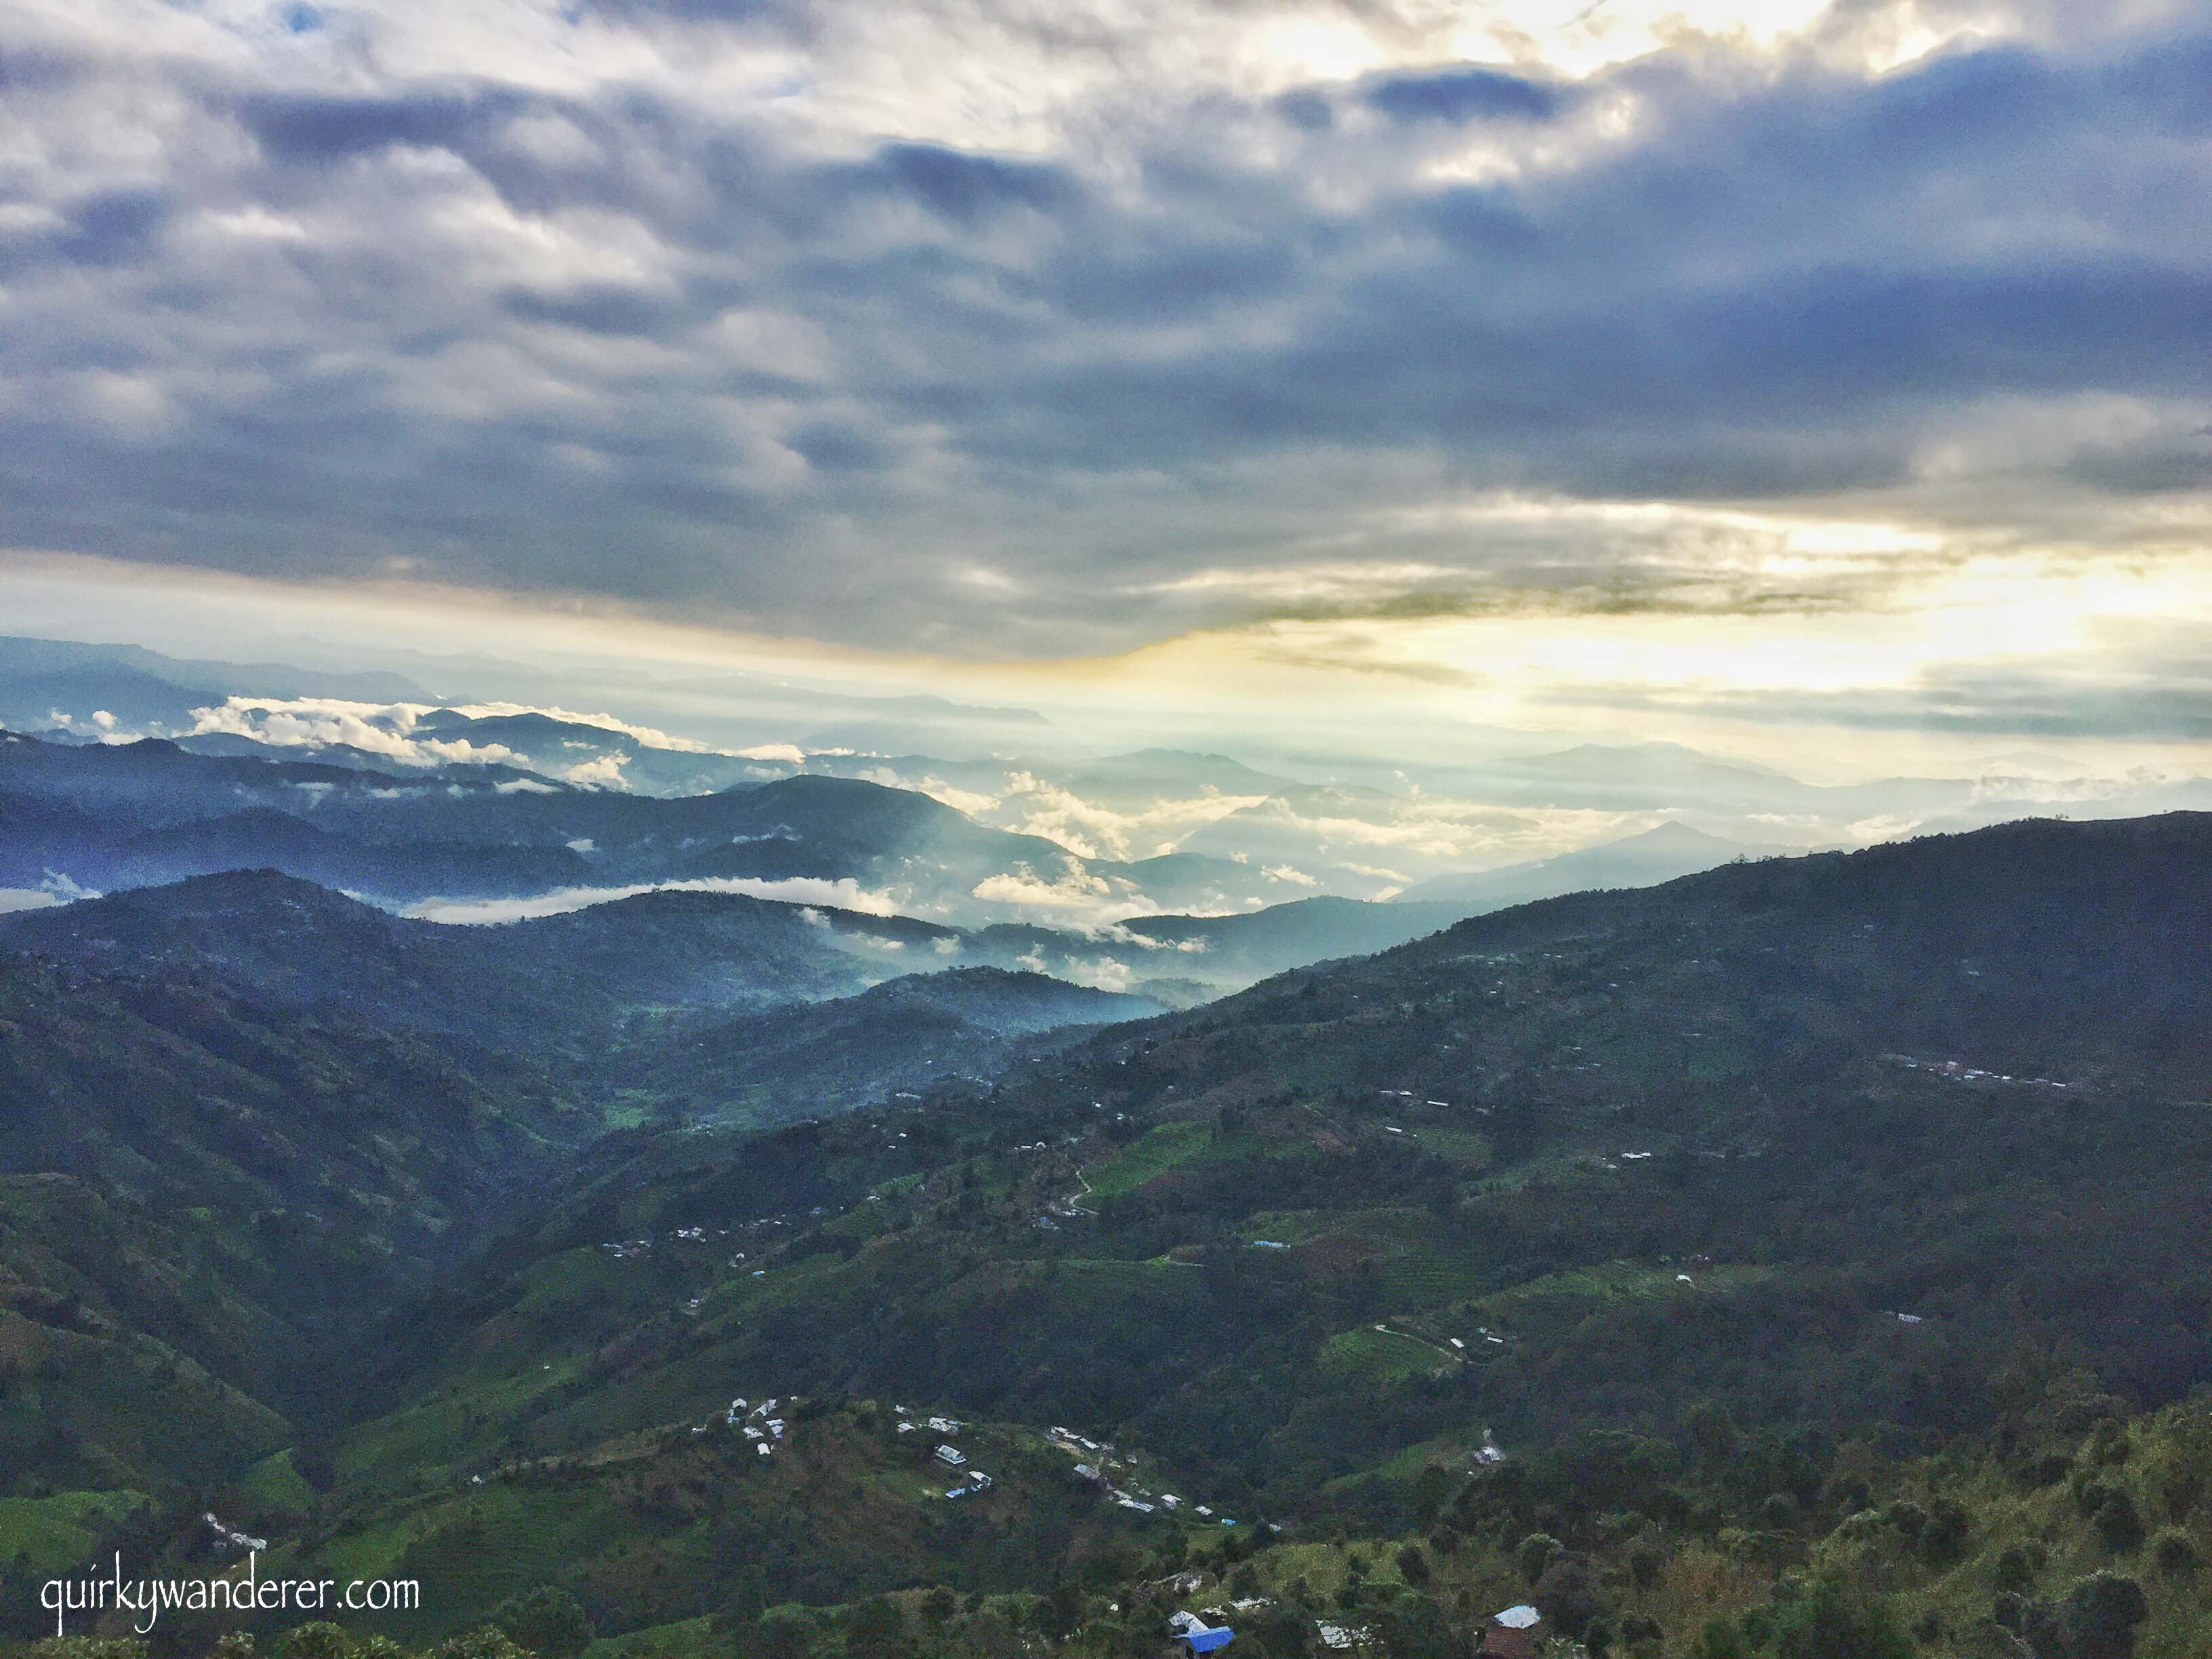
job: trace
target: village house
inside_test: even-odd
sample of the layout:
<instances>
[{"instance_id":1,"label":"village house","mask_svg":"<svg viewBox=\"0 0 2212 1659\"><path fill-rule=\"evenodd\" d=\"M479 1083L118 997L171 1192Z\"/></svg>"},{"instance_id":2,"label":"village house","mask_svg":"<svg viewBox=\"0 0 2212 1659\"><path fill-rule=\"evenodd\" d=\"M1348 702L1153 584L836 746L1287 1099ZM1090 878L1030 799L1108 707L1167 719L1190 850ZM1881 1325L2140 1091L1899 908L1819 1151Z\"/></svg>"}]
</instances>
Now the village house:
<instances>
[{"instance_id":1,"label":"village house","mask_svg":"<svg viewBox=\"0 0 2212 1659\"><path fill-rule=\"evenodd\" d=\"M1225 1626L1209 1626L1200 1619L1188 1612L1177 1612L1169 1621L1172 1638L1188 1644L1192 1653L1210 1653L1225 1646L1233 1638L1233 1632Z\"/></svg>"},{"instance_id":2,"label":"village house","mask_svg":"<svg viewBox=\"0 0 2212 1659\"><path fill-rule=\"evenodd\" d=\"M1542 1639L1540 1631L1540 1614L1534 1606L1518 1603L1497 1613L1486 1629L1477 1650L1479 1659L1538 1659Z\"/></svg>"}]
</instances>

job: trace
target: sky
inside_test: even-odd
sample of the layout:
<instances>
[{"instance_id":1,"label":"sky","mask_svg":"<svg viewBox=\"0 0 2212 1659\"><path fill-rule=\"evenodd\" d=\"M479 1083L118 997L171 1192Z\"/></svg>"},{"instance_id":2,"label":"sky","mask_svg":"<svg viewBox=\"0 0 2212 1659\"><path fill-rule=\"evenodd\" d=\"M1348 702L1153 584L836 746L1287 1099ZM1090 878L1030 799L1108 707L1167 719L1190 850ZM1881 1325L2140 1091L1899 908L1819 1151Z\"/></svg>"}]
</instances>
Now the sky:
<instances>
[{"instance_id":1,"label":"sky","mask_svg":"<svg viewBox=\"0 0 2212 1659\"><path fill-rule=\"evenodd\" d=\"M702 665L1044 707L1139 734L1170 726L1408 741L1538 732L1648 734L1849 772L2030 741L2203 764L2212 732L2212 21L2187 4L1975 1L916 0L17 1L0 11L0 603L14 631L130 640L210 656L291 637L639 665Z\"/></svg>"}]
</instances>

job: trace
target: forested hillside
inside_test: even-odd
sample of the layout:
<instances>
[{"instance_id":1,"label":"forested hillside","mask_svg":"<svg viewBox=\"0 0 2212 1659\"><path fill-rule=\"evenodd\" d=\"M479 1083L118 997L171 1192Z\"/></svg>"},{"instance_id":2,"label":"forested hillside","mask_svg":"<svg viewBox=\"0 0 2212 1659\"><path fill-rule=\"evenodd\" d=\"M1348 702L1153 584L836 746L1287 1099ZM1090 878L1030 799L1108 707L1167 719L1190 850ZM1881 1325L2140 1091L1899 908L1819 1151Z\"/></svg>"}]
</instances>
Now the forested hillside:
<instances>
[{"instance_id":1,"label":"forested hillside","mask_svg":"<svg viewBox=\"0 0 2212 1659\"><path fill-rule=\"evenodd\" d=\"M663 1119L609 1133L508 1194L461 1261L386 1291L307 1413L242 1418L191 1472L141 1465L131 1488L100 1473L137 1420L125 1401L64 1455L26 1439L14 1495L71 1509L83 1545L120 1529L190 1555L189 1510L209 1501L271 1540L264 1568L424 1574L426 1608L391 1633L419 1644L497 1622L550 1652L595 1629L600 1655L1154 1655L1178 1610L1232 1626L1240 1654L1467 1655L1498 1609L1528 1602L1557 1650L1695 1658L2191 1659L2212 1641L2203 1555L2212 1547L2211 941L2203 929L2212 824L2179 817L2095 826L2043 823L1841 855L1733 866L1647 891L1572 896L1477 920L1380 956L1297 971L1192 1012L1112 1026L982 1080L922 1083L841 1115L762 1130ZM880 1023L861 996L822 1026L749 1014L658 1059L705 1091L957 1013L957 980ZM19 1299L60 1296L61 1255L18 1247ZM197 1340L228 1364L272 1304L256 1302ZM149 1201L86 1157L78 1204ZM52 1200L37 1238L99 1223ZM528 1123L488 1100L473 1121Z\"/></svg>"}]
</instances>

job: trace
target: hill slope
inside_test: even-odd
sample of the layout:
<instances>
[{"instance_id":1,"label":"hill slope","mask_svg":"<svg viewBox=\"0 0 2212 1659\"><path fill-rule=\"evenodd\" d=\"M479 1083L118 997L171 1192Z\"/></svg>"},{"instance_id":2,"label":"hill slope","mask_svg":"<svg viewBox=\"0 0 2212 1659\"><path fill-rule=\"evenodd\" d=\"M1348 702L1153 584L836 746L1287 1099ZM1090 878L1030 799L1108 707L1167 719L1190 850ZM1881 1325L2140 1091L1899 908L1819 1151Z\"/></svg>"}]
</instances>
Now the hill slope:
<instances>
[{"instance_id":1,"label":"hill slope","mask_svg":"<svg viewBox=\"0 0 2212 1659\"><path fill-rule=\"evenodd\" d=\"M0 918L0 948L36 953L107 973L166 968L202 975L296 1008L336 1008L383 1023L441 1030L536 1054L596 1049L629 1013L642 1009L749 1009L858 992L880 976L886 947L955 937L933 925L767 902L733 893L649 893L557 915L482 927L407 920L302 880L263 870L234 872Z\"/></svg>"},{"instance_id":2,"label":"hill slope","mask_svg":"<svg viewBox=\"0 0 2212 1659\"><path fill-rule=\"evenodd\" d=\"M497 1242L351 1351L338 1414L312 1449L326 1489L272 1496L234 1434L221 1502L294 1523L287 1561L436 1567L447 1599L412 1634L465 1626L533 1582L572 1592L609 1628L681 1653L1058 1652L1084 1659L1157 1650L1168 1611L1217 1608L1255 1654L1310 1654L1324 1621L1387 1655L1463 1655L1491 1610L1525 1600L1589 1647L1670 1658L2126 1654L2178 1659L2203 1651L2212 1609L2185 1563L2212 1543L2212 1432L2191 1397L2212 1382L2212 1250L2198 1200L2212 1186L2212 941L2203 936L2212 823L2179 817L2123 823L2050 823L1717 870L1644 890L1573 895L1471 921L1375 957L1296 971L1200 1010L1116 1026L975 1086L763 1133L624 1131L520 1194ZM896 1438L899 1402L974 1420L1004 1491L973 1510L922 1484L930 1455ZM923 981L805 1011L832 1024L916 1000L981 981ZM791 1418L764 1458L727 1413L738 1395ZM1037 1438L1055 1424L1093 1443L1110 1497ZM735 1070L777 1038L763 1024L716 1059Z\"/></svg>"},{"instance_id":3,"label":"hill slope","mask_svg":"<svg viewBox=\"0 0 2212 1659\"><path fill-rule=\"evenodd\" d=\"M691 1024L633 1048L618 1061L621 1081L668 1103L680 1100L682 1115L738 1116L765 1124L880 1101L897 1089L919 1090L942 1080L994 1079L1048 1036L1062 1044L1088 1028L1159 1014L1160 1004L1071 984L1038 974L977 967L896 979L851 997L726 1021Z\"/></svg>"}]
</instances>

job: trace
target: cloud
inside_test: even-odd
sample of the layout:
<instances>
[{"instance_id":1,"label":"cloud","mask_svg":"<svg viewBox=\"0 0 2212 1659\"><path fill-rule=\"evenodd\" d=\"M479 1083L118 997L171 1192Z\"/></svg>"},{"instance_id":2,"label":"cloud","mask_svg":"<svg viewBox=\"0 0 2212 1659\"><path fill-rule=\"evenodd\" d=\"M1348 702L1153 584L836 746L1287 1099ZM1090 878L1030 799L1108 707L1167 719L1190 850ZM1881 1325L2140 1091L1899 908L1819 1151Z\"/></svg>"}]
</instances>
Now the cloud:
<instances>
[{"instance_id":1,"label":"cloud","mask_svg":"<svg viewBox=\"0 0 2212 1659\"><path fill-rule=\"evenodd\" d=\"M48 870L36 888L0 888L0 914L49 908L101 896L97 890L82 886L64 873Z\"/></svg>"},{"instance_id":2,"label":"cloud","mask_svg":"<svg viewBox=\"0 0 2212 1659\"><path fill-rule=\"evenodd\" d=\"M186 736L223 735L243 737L277 747L343 745L401 765L428 767L448 763L527 762L506 744L411 736L417 720L432 711L426 706L403 704L380 705L322 698L275 700L233 696L222 705L195 709Z\"/></svg>"},{"instance_id":3,"label":"cloud","mask_svg":"<svg viewBox=\"0 0 2212 1659\"><path fill-rule=\"evenodd\" d=\"M623 772L625 757L617 755L605 755L562 769L561 775L568 781L583 787L617 789L625 789L629 787Z\"/></svg>"},{"instance_id":4,"label":"cloud","mask_svg":"<svg viewBox=\"0 0 2212 1659\"><path fill-rule=\"evenodd\" d=\"M1103 933L1134 916L1157 913L1160 907L1129 881L1094 874L1070 858L1065 869L1058 873L1041 873L1028 868L987 877L975 886L970 896L980 902L1048 925L1091 934Z\"/></svg>"},{"instance_id":5,"label":"cloud","mask_svg":"<svg viewBox=\"0 0 2212 1659\"><path fill-rule=\"evenodd\" d=\"M26 155L0 223L0 483L20 544L318 580L439 581L979 658L1101 651L1283 615L1878 606L1943 551L1746 562L1692 529L1658 541L1586 514L1542 537L1468 507L1498 501L1753 509L1770 518L1911 523L1933 536L2122 548L2137 502L2201 503L2212 483L2212 370L2203 351L2212 36L2175 9L1923 3L1820 9L1613 5L1587 15L1336 4L1084 6L618 3L348 9L302 32L223 8L167 9L151 27L121 0L88 0L0 21L0 55ZM1990 438L2039 430L2032 454Z\"/></svg>"},{"instance_id":6,"label":"cloud","mask_svg":"<svg viewBox=\"0 0 2212 1659\"><path fill-rule=\"evenodd\" d=\"M1171 851L1196 830L1260 803L1265 796L1229 796L1210 787L1196 795L1152 799L1139 808L1115 807L1089 799L1068 787L1024 772L1016 772L1008 778L1008 793L998 800L995 813L972 806L961 809L1024 833L1051 840L1086 859L1126 862Z\"/></svg>"},{"instance_id":7,"label":"cloud","mask_svg":"<svg viewBox=\"0 0 2212 1659\"><path fill-rule=\"evenodd\" d=\"M472 702L446 707L410 702L378 703L319 697L279 699L234 696L221 705L194 709L187 736L221 734L246 738L276 747L343 745L398 765L426 768L451 763L498 763L538 770L582 787L627 789L625 744L682 754L803 760L804 753L790 744L773 744L738 750L717 750L704 744L604 714L508 702ZM547 747L536 756L503 742L438 734L454 730L454 718L471 722L553 721L605 734L611 749L579 759L564 759L561 752L590 749L592 739L546 737ZM520 779L497 785L502 793L540 790L548 787ZM112 716L99 732L114 736Z\"/></svg>"}]
</instances>

